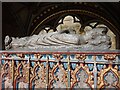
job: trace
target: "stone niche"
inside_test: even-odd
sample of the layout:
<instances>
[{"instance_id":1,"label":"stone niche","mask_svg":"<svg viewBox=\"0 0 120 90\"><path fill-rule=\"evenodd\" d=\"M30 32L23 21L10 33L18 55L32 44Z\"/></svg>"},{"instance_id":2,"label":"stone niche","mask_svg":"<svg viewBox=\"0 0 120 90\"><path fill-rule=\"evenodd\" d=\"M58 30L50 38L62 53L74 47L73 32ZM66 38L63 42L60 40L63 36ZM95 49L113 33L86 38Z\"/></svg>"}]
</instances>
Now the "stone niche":
<instances>
[{"instance_id":1,"label":"stone niche","mask_svg":"<svg viewBox=\"0 0 120 90\"><path fill-rule=\"evenodd\" d=\"M116 43L115 39L116 37L115 35L106 25L102 24L97 24L97 22L93 22L89 24L90 26L85 26L84 31L81 30L81 26L80 19L77 17L75 15L74 19L73 16L68 15L63 18L63 20L61 19L57 22L59 23L57 27L56 26L57 31L53 32L55 31L49 27L45 27L44 29L40 30L39 34L38 35L34 35L26 37L20 37L22 38L16 37L12 37L6 36L5 41L5 46L6 50L44 50L42 51L50 50L48 51L54 50L64 51L68 50L72 51L77 50L77 51L82 50L108 50L106 49L115 50L116 48ZM97 26L95 28L91 28L95 25ZM92 27L90 27L91 25Z\"/></svg>"}]
</instances>

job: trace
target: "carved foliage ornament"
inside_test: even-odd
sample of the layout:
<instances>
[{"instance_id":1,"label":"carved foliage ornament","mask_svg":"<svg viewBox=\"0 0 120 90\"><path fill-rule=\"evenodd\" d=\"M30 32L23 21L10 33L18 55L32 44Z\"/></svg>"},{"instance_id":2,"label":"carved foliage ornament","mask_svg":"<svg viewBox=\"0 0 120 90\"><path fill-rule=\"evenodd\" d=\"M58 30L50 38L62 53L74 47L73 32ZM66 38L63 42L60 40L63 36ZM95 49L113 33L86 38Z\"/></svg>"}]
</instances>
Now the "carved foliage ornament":
<instances>
[{"instance_id":1,"label":"carved foliage ornament","mask_svg":"<svg viewBox=\"0 0 120 90\"><path fill-rule=\"evenodd\" d=\"M76 59L81 60L85 60L86 59L86 55L84 54L76 54Z\"/></svg>"},{"instance_id":2,"label":"carved foliage ornament","mask_svg":"<svg viewBox=\"0 0 120 90\"><path fill-rule=\"evenodd\" d=\"M105 54L104 57L105 60L115 60L116 58L116 54Z\"/></svg>"}]
</instances>

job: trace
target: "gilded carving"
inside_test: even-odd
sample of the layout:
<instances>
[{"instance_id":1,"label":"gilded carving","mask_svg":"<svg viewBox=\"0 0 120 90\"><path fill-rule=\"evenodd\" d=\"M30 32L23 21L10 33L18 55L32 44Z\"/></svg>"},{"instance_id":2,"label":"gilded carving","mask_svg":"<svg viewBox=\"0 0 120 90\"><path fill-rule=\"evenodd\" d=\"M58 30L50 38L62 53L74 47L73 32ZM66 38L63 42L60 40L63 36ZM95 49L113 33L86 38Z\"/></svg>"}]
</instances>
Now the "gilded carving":
<instances>
[{"instance_id":1,"label":"gilded carving","mask_svg":"<svg viewBox=\"0 0 120 90\"><path fill-rule=\"evenodd\" d=\"M116 66L114 67L112 66L112 64L109 64L108 68L106 67L106 65L104 66L104 68L98 73L98 87L100 90L101 88L105 88L107 86L110 88L110 87L114 87L114 88L120 88L119 82L120 82L120 79L119 79L118 67ZM109 86L111 86L109 87ZM109 78L108 78L109 77Z\"/></svg>"},{"instance_id":2,"label":"gilded carving","mask_svg":"<svg viewBox=\"0 0 120 90\"><path fill-rule=\"evenodd\" d=\"M51 72L52 74L53 79L50 81L50 88L64 88L68 87L67 80L67 73L65 69L64 69L62 64L57 63L53 68ZM59 84L59 85L58 86L58 84Z\"/></svg>"},{"instance_id":3,"label":"gilded carving","mask_svg":"<svg viewBox=\"0 0 120 90\"><path fill-rule=\"evenodd\" d=\"M56 60L60 60L64 57L60 54L53 54L53 56Z\"/></svg>"},{"instance_id":4,"label":"gilded carving","mask_svg":"<svg viewBox=\"0 0 120 90\"><path fill-rule=\"evenodd\" d=\"M42 57L42 55L38 53L37 55L37 53L33 55L38 59L41 59Z\"/></svg>"},{"instance_id":5,"label":"gilded carving","mask_svg":"<svg viewBox=\"0 0 120 90\"><path fill-rule=\"evenodd\" d=\"M13 88L13 84L12 75L12 65L11 61L5 61L5 65L4 63L3 67L1 71L1 74L2 80L4 84L4 87L2 87L6 89Z\"/></svg>"},{"instance_id":6,"label":"gilded carving","mask_svg":"<svg viewBox=\"0 0 120 90\"><path fill-rule=\"evenodd\" d=\"M15 69L15 73L14 76L15 74L14 79L14 87L17 87L17 82L18 84L18 88L24 88L22 89L28 88L29 76L29 72L28 63L26 61L22 61L20 62L19 62ZM22 58L22 57L21 56L21 58Z\"/></svg>"},{"instance_id":7,"label":"gilded carving","mask_svg":"<svg viewBox=\"0 0 120 90\"><path fill-rule=\"evenodd\" d=\"M105 60L115 60L116 58L116 54L105 54L104 57Z\"/></svg>"},{"instance_id":8,"label":"gilded carving","mask_svg":"<svg viewBox=\"0 0 120 90\"><path fill-rule=\"evenodd\" d=\"M76 54L76 59L81 60L85 60L86 59L86 55L84 54Z\"/></svg>"},{"instance_id":9,"label":"gilded carving","mask_svg":"<svg viewBox=\"0 0 120 90\"><path fill-rule=\"evenodd\" d=\"M93 75L92 72L90 72L88 66L86 65L84 66L84 64L80 63L80 65L77 64L76 69L74 71L73 70L71 71L71 77L73 78L71 79L71 86L72 88L75 88L75 84L78 83L79 86L79 89L81 87L81 88L86 88L89 87L89 88L95 88L93 87L93 81L92 78L93 78ZM86 86L81 86L79 85L79 81L81 84L83 82L86 84ZM81 72L80 69L84 72ZM78 78L76 76L78 74ZM78 78L80 78L80 80ZM86 86L88 86L86 87ZM79 72L80 71L80 72ZM85 77L85 78L84 77ZM84 79L83 79L84 78Z\"/></svg>"},{"instance_id":10,"label":"gilded carving","mask_svg":"<svg viewBox=\"0 0 120 90\"><path fill-rule=\"evenodd\" d=\"M52 54L52 60L49 59L49 55L46 54L46 61L44 60L39 60L42 58L42 54L31 54L35 56L35 60L29 58L29 63L28 61L25 57L25 55L28 57L30 57L25 54L17 54L17 56L15 58L18 57L22 59L18 60L14 59L14 55L13 57L14 54L9 54L5 53L4 56L5 60L3 59L1 61L1 70L2 84L4 84L3 88L11 88L15 87L20 88L24 88L24 89L28 88L32 89L33 88L48 88L52 89L57 88L69 88L73 89L78 88L88 88L92 89L96 86L94 85L97 84L97 88L100 89L112 88L116 88L120 89L120 71L119 64L113 63L107 64L103 62L100 62L100 63L96 61L92 62L87 62L81 63L75 60L75 61L70 59L72 59L85 60L87 55L88 54L74 54L75 58L71 58L71 54L65 56L61 54ZM116 54L105 54L104 57L104 59L109 60L115 60L116 58ZM94 77L94 69L97 68L96 72L97 74L96 79L97 77L97 82L95 84L93 80L95 80ZM90 69L90 64L94 65L92 67L94 68ZM94 64L95 62L96 64L96 65ZM65 58L66 60L63 59ZM100 68L99 70L97 69ZM54 56L54 60L53 58ZM102 64L102 68L101 66Z\"/></svg>"},{"instance_id":11,"label":"gilded carving","mask_svg":"<svg viewBox=\"0 0 120 90\"><path fill-rule=\"evenodd\" d=\"M46 88L46 69L43 63L39 63L35 62L34 64L34 68L31 69L31 73L32 73L30 81L30 87L31 89L34 85L34 88ZM33 84L33 82L34 82L34 83Z\"/></svg>"},{"instance_id":12,"label":"gilded carving","mask_svg":"<svg viewBox=\"0 0 120 90\"><path fill-rule=\"evenodd\" d=\"M16 54L18 58L19 57L22 59L26 58L25 57L25 55L21 53Z\"/></svg>"}]
</instances>

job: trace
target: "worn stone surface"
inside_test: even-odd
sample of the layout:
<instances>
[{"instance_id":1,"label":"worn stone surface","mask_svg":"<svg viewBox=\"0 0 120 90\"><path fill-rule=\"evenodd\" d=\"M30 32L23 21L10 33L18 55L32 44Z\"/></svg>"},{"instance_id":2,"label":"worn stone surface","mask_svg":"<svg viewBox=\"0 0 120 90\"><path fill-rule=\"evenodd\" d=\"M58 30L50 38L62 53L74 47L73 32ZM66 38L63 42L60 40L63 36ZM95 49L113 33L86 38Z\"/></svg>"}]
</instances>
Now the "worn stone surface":
<instances>
[{"instance_id":1,"label":"worn stone surface","mask_svg":"<svg viewBox=\"0 0 120 90\"><path fill-rule=\"evenodd\" d=\"M28 49L36 50L34 49L39 50L37 49L44 50L82 50L80 49L87 50L105 50L110 48L111 46L111 38L107 35L106 34L108 30L106 30L108 29L104 27L95 28L90 30L88 30L84 33L86 34L74 34L74 30L70 29L72 30L65 30L59 31L43 34L35 35L27 37L18 38L17 36L17 38L13 37L11 38L8 36L7 35L5 39L5 43L6 47L5 45L6 50L30 50Z\"/></svg>"}]
</instances>

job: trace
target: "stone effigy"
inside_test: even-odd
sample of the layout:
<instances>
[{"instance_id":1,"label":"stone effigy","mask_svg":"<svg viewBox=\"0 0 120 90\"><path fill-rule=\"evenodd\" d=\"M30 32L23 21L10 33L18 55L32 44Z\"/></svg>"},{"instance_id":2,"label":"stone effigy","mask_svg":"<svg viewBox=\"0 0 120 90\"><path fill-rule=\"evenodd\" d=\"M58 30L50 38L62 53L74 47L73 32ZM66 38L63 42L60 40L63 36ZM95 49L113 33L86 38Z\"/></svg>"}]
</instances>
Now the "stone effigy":
<instances>
[{"instance_id":1,"label":"stone effigy","mask_svg":"<svg viewBox=\"0 0 120 90\"><path fill-rule=\"evenodd\" d=\"M107 34L107 30L108 32L107 28L103 27L98 27L100 28L96 28L89 30L85 31L85 33L83 34L76 34L75 35L74 30L65 30L59 31L43 34L35 35L27 37L17 38L19 37L14 38L16 37L12 37L6 36L5 39L5 49L8 50L36 50L34 49L39 50L39 49L42 50L58 50L56 49L63 50L61 49L66 50L72 50L77 49L75 50L79 49L78 50L82 49L87 50L94 50L96 49L101 50L105 50L110 48L111 46L111 39Z\"/></svg>"}]
</instances>

